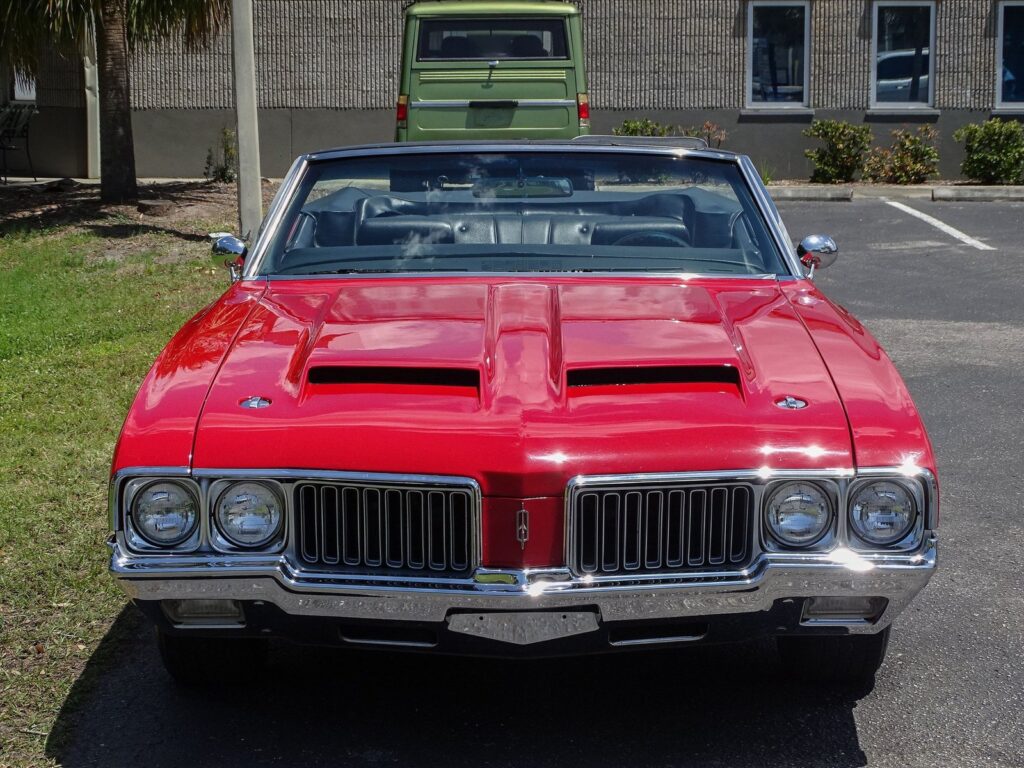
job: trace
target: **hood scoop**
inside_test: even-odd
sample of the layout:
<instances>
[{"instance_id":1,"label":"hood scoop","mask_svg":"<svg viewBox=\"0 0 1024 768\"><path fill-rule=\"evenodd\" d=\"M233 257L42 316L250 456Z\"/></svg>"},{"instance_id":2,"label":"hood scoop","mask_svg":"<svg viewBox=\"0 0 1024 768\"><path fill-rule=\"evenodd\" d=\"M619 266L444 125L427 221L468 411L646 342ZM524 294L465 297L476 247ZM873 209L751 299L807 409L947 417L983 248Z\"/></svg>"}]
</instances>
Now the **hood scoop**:
<instances>
[{"instance_id":1,"label":"hood scoop","mask_svg":"<svg viewBox=\"0 0 1024 768\"><path fill-rule=\"evenodd\" d=\"M725 365L690 365L686 366L639 366L574 369L567 371L567 384L570 389L579 391L591 388L655 387L675 391L728 391L734 394L741 394L740 373L736 367Z\"/></svg>"},{"instance_id":2,"label":"hood scoop","mask_svg":"<svg viewBox=\"0 0 1024 768\"><path fill-rule=\"evenodd\" d=\"M307 381L312 385L354 386L364 390L368 387L394 387L472 389L474 394L478 394L480 387L480 375L479 370L460 368L389 366L320 365L310 368Z\"/></svg>"}]
</instances>

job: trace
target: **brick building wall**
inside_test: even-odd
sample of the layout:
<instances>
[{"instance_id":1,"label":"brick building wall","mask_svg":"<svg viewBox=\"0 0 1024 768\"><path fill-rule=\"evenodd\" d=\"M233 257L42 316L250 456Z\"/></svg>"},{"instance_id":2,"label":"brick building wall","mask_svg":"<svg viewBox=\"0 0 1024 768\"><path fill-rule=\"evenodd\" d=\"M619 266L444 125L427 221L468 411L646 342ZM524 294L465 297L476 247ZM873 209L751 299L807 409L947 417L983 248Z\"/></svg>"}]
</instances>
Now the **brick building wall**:
<instances>
[{"instance_id":1,"label":"brick building wall","mask_svg":"<svg viewBox=\"0 0 1024 768\"><path fill-rule=\"evenodd\" d=\"M933 122L942 136L943 175L956 176L961 156L951 134L961 124L990 117L996 102L995 56L998 0L936 0L934 108L909 115L871 109L872 0L811 0L809 108L786 113L745 109L748 0L576 0L582 11L594 131L608 132L626 117L648 117L674 125L697 125L710 118L731 134L725 146L750 153L781 178L808 174L802 131L813 117L873 123L876 137L883 141L893 127ZM404 0L255 0L256 46L264 173L279 176L298 152L340 144L390 140L399 71ZM207 149L216 144L221 130L234 124L230 40L226 33L208 50L191 52L170 40L135 51L131 71L139 171L144 175L201 174ZM81 96L81 73L57 67L40 80L40 101L70 109Z\"/></svg>"},{"instance_id":2,"label":"brick building wall","mask_svg":"<svg viewBox=\"0 0 1024 768\"><path fill-rule=\"evenodd\" d=\"M744 105L747 5L740 0L581 0L592 102L596 109L637 110L741 109ZM398 81L404 0L257 0L255 5L259 104L274 109L391 109ZM811 107L826 109L867 109L870 95L871 0L812 0ZM990 0L939 0L937 18L936 107L942 109L987 109L994 104L995 3ZM137 109L212 109L232 107L230 40L226 33L207 51L187 53L177 42L166 42L137 51L132 60L132 98Z\"/></svg>"}]
</instances>

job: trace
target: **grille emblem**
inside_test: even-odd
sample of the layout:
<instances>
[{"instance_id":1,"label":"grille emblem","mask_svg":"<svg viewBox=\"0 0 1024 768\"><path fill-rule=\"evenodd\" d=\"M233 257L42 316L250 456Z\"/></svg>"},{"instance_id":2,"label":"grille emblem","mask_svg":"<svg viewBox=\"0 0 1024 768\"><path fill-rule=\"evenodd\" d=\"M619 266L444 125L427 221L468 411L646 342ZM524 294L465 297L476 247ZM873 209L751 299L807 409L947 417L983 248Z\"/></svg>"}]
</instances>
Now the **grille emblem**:
<instances>
[{"instance_id":1,"label":"grille emblem","mask_svg":"<svg viewBox=\"0 0 1024 768\"><path fill-rule=\"evenodd\" d=\"M775 403L779 408L796 410L805 408L808 404L806 401L792 396L788 396L779 400Z\"/></svg>"},{"instance_id":2,"label":"grille emblem","mask_svg":"<svg viewBox=\"0 0 1024 768\"><path fill-rule=\"evenodd\" d=\"M529 537L529 514L524 505L516 514L516 538L519 543L522 551L524 550Z\"/></svg>"},{"instance_id":3,"label":"grille emblem","mask_svg":"<svg viewBox=\"0 0 1024 768\"><path fill-rule=\"evenodd\" d=\"M272 404L270 400L255 395L244 399L239 402L240 407L248 409L261 409L269 407Z\"/></svg>"}]
</instances>

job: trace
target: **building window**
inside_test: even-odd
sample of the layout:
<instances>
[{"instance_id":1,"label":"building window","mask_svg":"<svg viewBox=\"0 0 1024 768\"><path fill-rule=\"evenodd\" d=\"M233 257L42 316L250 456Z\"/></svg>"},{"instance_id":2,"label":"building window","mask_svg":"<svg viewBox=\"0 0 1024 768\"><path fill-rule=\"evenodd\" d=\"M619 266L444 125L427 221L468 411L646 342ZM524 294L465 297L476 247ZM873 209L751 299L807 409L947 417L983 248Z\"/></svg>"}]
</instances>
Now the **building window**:
<instances>
[{"instance_id":1,"label":"building window","mask_svg":"<svg viewBox=\"0 0 1024 768\"><path fill-rule=\"evenodd\" d=\"M747 82L747 105L753 107L808 107L808 92L810 33L810 10L808 1L753 0L748 6L747 43L748 57Z\"/></svg>"},{"instance_id":2,"label":"building window","mask_svg":"<svg viewBox=\"0 0 1024 768\"><path fill-rule=\"evenodd\" d=\"M998 82L997 87L997 103L998 107L1024 108L1024 0L1013 0L1001 4L999 9L997 51Z\"/></svg>"},{"instance_id":3,"label":"building window","mask_svg":"<svg viewBox=\"0 0 1024 768\"><path fill-rule=\"evenodd\" d=\"M876 2L874 15L872 88L874 104L908 107L925 107L934 104L934 70L935 4L933 0L927 2L892 0L888 2Z\"/></svg>"},{"instance_id":4,"label":"building window","mask_svg":"<svg viewBox=\"0 0 1024 768\"><path fill-rule=\"evenodd\" d=\"M36 99L36 82L34 78L20 75L14 75L11 92L13 101L29 101L34 102Z\"/></svg>"}]
</instances>

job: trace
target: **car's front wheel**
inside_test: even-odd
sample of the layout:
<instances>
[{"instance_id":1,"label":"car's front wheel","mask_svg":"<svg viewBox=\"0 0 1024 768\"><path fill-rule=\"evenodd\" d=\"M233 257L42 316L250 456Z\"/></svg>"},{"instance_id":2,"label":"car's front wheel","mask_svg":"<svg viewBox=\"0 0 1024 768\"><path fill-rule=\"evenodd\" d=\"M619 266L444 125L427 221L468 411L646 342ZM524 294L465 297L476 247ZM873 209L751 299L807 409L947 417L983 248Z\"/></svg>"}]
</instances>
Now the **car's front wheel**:
<instances>
[{"instance_id":1,"label":"car's front wheel","mask_svg":"<svg viewBox=\"0 0 1024 768\"><path fill-rule=\"evenodd\" d=\"M885 657L891 632L889 627L875 634L832 636L777 636L777 646L783 667L784 674L796 676L808 682L847 685L871 685Z\"/></svg>"},{"instance_id":2,"label":"car's front wheel","mask_svg":"<svg viewBox=\"0 0 1024 768\"><path fill-rule=\"evenodd\" d=\"M268 653L268 641L257 638L218 638L185 636L157 630L157 639L160 656L166 670L177 683L189 687L200 687L222 683L241 683L263 679L262 671L266 665Z\"/></svg>"}]
</instances>

